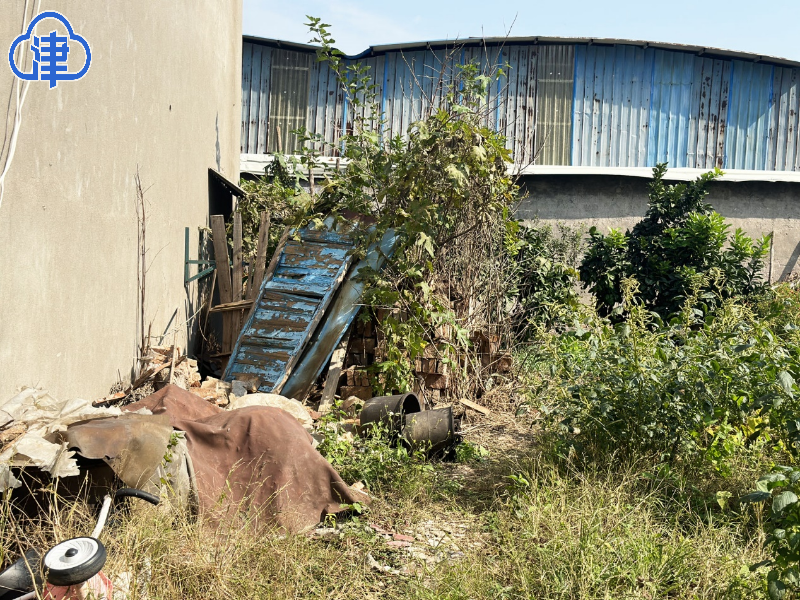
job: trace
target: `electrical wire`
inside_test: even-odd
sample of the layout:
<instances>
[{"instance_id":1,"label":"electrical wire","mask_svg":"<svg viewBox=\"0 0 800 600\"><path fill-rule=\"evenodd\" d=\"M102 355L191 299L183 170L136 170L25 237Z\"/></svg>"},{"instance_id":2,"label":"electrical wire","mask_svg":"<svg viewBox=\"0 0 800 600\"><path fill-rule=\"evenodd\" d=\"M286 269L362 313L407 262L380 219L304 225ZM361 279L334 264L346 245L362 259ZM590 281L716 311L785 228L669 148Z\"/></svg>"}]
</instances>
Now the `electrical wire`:
<instances>
[{"instance_id":1,"label":"electrical wire","mask_svg":"<svg viewBox=\"0 0 800 600\"><path fill-rule=\"evenodd\" d=\"M2 202L4 194L5 178L11 166L12 161L14 157L18 136L22 121L22 112L31 81L27 80L23 84L21 80L17 78L16 83L16 102L14 120L14 124L12 130L8 149L2 171L0 173L0 207L2 207ZM28 4L28 0L25 0L23 22L21 34L25 33L27 29ZM23 65L25 64L27 56L27 48L22 50ZM36 14L38 14L42 0L37 0L36 9ZM22 91L20 95L20 88Z\"/></svg>"}]
</instances>

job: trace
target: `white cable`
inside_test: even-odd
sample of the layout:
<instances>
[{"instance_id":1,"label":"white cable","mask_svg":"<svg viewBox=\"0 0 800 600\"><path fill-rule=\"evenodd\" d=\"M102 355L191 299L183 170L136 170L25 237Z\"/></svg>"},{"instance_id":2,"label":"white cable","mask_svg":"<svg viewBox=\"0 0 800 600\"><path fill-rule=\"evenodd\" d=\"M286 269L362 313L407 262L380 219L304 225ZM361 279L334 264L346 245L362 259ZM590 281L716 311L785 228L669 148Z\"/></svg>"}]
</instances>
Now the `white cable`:
<instances>
[{"instance_id":1,"label":"white cable","mask_svg":"<svg viewBox=\"0 0 800 600\"><path fill-rule=\"evenodd\" d=\"M21 84L21 80L17 79L16 84L16 102L14 123L4 166L2 172L0 172L0 206L1 208L4 192L4 183L5 177L9 170L15 153L16 144L22 120L22 111L31 81L27 80L24 84ZM28 12L28 0L25 0L22 34L26 32L27 27L26 23ZM36 11L38 15L42 0L37 0ZM25 58L27 52L23 49L23 66L26 61ZM20 97L20 87L22 87L22 94Z\"/></svg>"},{"instance_id":2,"label":"white cable","mask_svg":"<svg viewBox=\"0 0 800 600\"><path fill-rule=\"evenodd\" d=\"M95 528L92 533L90 537L97 539L102 531L105 525L111 505L112 499L110 495L106 495L104 498L103 503L97 523Z\"/></svg>"}]
</instances>

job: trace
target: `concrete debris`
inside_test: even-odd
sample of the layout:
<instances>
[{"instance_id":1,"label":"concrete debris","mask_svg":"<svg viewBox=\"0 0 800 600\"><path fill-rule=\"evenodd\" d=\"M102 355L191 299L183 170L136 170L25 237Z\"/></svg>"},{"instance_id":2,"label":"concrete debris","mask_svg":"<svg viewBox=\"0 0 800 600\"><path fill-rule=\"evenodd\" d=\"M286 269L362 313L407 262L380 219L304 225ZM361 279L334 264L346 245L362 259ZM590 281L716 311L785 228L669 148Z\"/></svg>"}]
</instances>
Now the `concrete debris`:
<instances>
[{"instance_id":1,"label":"concrete debris","mask_svg":"<svg viewBox=\"0 0 800 600\"><path fill-rule=\"evenodd\" d=\"M285 397L277 394L262 393L248 394L239 397L235 397L228 406L229 411L250 406L269 406L279 408L284 410L290 414L302 424L305 428L309 430L313 428L313 420L303 404L296 400Z\"/></svg>"},{"instance_id":2,"label":"concrete debris","mask_svg":"<svg viewBox=\"0 0 800 600\"><path fill-rule=\"evenodd\" d=\"M231 383L220 380L213 377L209 377L203 381L199 388L193 388L189 391L214 404L222 407L226 406L230 403L232 392L232 387Z\"/></svg>"}]
</instances>

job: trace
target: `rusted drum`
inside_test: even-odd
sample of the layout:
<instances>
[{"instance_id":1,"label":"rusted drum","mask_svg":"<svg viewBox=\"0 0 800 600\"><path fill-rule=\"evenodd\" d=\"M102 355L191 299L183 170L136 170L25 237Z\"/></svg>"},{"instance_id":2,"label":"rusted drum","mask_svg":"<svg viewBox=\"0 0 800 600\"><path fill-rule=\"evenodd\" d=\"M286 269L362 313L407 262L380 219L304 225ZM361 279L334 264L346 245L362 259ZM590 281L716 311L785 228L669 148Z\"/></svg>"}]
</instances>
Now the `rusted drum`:
<instances>
[{"instance_id":1,"label":"rusted drum","mask_svg":"<svg viewBox=\"0 0 800 600\"><path fill-rule=\"evenodd\" d=\"M426 451L429 456L445 454L457 441L454 429L454 422L452 408L447 407L411 414L407 414L404 418L404 423L401 438L406 445L412 449Z\"/></svg>"},{"instance_id":2,"label":"rusted drum","mask_svg":"<svg viewBox=\"0 0 800 600\"><path fill-rule=\"evenodd\" d=\"M401 429L404 416L410 414L421 413L421 404L415 393L407 393L398 395L375 397L366 402L360 414L361 432L367 431L372 428L364 426L380 423L385 425L392 436L398 435Z\"/></svg>"}]
</instances>

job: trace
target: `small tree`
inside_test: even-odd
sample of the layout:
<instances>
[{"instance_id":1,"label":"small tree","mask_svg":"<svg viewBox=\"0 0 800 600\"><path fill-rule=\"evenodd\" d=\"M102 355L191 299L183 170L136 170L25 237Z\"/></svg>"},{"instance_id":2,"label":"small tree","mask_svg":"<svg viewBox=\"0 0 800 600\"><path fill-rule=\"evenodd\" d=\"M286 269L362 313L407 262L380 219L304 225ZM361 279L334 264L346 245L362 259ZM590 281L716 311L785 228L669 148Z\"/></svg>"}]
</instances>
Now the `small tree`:
<instances>
[{"instance_id":1,"label":"small tree","mask_svg":"<svg viewBox=\"0 0 800 600\"><path fill-rule=\"evenodd\" d=\"M649 185L649 206L645 217L624 235L614 229L605 237L593 227L589 233L588 249L580 268L582 283L594 294L600 313L607 316L622 299L621 283L624 278L633 277L641 284L637 297L646 307L666 317L679 311L688 291L703 277L705 282L701 297L710 309L718 296L711 293L713 287L723 298L748 295L762 288L761 274L770 239L767 235L754 241L738 229L729 237L730 225L705 202L708 184L723 174L719 169L702 175L693 182L666 186L663 179L667 169L667 164L660 164L653 169L653 179Z\"/></svg>"}]
</instances>

